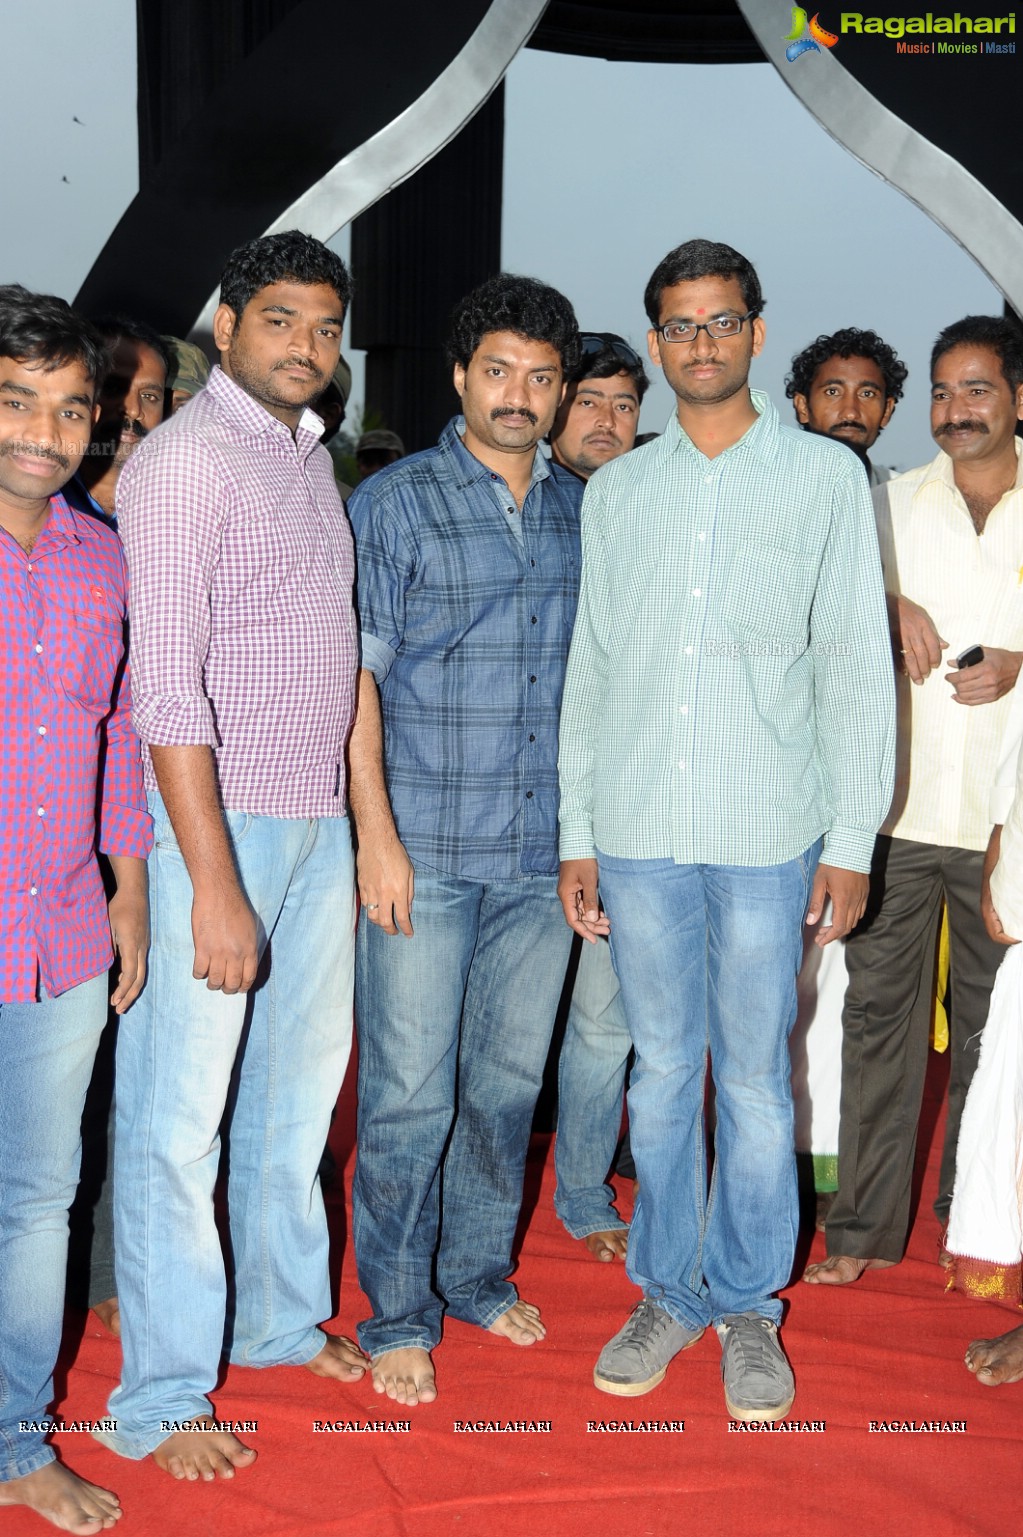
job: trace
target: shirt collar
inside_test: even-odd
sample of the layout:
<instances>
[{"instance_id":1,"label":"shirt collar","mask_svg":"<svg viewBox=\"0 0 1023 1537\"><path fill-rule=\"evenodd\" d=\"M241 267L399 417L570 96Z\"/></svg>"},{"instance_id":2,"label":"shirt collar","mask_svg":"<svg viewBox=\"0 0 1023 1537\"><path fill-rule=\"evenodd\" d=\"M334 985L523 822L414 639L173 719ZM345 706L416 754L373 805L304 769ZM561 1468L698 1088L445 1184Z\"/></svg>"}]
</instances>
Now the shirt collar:
<instances>
[{"instance_id":1,"label":"shirt collar","mask_svg":"<svg viewBox=\"0 0 1023 1537\"><path fill-rule=\"evenodd\" d=\"M677 411L673 411L660 440L659 459L663 461L680 450L695 457L702 463L710 463L738 453L754 452L764 457L772 457L776 451L780 420L777 410L767 393L756 389L750 389L750 397L758 418L737 441L711 461L694 444L678 420Z\"/></svg>"},{"instance_id":2,"label":"shirt collar","mask_svg":"<svg viewBox=\"0 0 1023 1537\"><path fill-rule=\"evenodd\" d=\"M460 488L482 481L490 482L496 474L466 448L464 442L465 421L464 416L458 415L451 420L443 430L439 442L439 447L444 457L442 461ZM534 455L529 490L537 483L550 477L551 473L549 462L538 450Z\"/></svg>"},{"instance_id":3,"label":"shirt collar","mask_svg":"<svg viewBox=\"0 0 1023 1537\"><path fill-rule=\"evenodd\" d=\"M248 436L265 436L288 441L297 447L301 457L306 457L319 442L324 428L323 420L308 406L302 413L295 438L286 425L273 415L226 374L219 365L213 365L205 389L225 407L239 431Z\"/></svg>"}]
</instances>

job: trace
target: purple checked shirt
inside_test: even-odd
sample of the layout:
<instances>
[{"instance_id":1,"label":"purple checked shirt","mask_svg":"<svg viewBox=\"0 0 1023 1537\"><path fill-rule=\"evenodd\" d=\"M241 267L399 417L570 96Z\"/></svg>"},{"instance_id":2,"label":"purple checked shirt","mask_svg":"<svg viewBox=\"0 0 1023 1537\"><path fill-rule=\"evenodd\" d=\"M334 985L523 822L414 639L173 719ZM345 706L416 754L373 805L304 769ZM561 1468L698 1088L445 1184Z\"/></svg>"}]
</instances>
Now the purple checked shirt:
<instances>
[{"instance_id":1,"label":"purple checked shirt","mask_svg":"<svg viewBox=\"0 0 1023 1537\"><path fill-rule=\"evenodd\" d=\"M225 808L286 819L345 814L344 750L353 715L357 644L352 598L354 567L352 539L314 413L305 412L295 436L217 367L204 390L138 447L118 479L117 512L131 576L130 609L134 719L143 747L146 788L157 790L148 746L208 745L214 750Z\"/></svg>"},{"instance_id":2,"label":"purple checked shirt","mask_svg":"<svg viewBox=\"0 0 1023 1537\"><path fill-rule=\"evenodd\" d=\"M49 518L29 555L5 530L0 530L0 641L4 662L4 686L0 703L0 1004L36 1002L40 989L53 998L107 970L113 956L102 877L95 853L145 859L152 845L151 821L144 804L138 742L131 724L129 682L124 660L126 565L116 534L87 516L74 512L59 493L51 499Z\"/></svg>"}]
</instances>

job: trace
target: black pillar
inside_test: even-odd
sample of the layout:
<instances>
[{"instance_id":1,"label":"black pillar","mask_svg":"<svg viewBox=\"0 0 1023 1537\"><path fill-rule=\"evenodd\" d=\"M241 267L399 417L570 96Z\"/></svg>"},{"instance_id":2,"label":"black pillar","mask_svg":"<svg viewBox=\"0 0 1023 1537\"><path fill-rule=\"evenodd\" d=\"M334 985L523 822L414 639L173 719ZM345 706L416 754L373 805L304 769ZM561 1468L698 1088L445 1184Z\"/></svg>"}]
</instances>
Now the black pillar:
<instances>
[{"instance_id":1,"label":"black pillar","mask_svg":"<svg viewBox=\"0 0 1023 1537\"><path fill-rule=\"evenodd\" d=\"M459 135L424 167L353 222L351 255L355 290L352 308L351 345L367 350L365 406L380 413L386 426L399 434L410 452L432 445L458 404L443 351L450 313L461 297L500 268L503 149L503 83Z\"/></svg>"}]
</instances>

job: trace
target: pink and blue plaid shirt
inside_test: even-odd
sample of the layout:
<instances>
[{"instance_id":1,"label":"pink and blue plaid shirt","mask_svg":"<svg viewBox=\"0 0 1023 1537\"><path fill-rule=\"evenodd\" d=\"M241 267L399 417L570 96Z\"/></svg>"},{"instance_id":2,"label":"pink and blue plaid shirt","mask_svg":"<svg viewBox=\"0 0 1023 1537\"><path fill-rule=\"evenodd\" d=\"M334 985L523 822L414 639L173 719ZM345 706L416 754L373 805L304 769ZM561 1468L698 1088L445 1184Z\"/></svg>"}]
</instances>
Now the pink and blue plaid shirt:
<instances>
[{"instance_id":1,"label":"pink and blue plaid shirt","mask_svg":"<svg viewBox=\"0 0 1023 1537\"><path fill-rule=\"evenodd\" d=\"M117 481L117 514L129 564L134 720L142 741L146 789L158 790L147 745L210 745L215 755L223 804L228 809L284 818L335 816L345 813L344 751L353 716L357 645L353 603L354 559L351 533L335 484L330 457L318 440L323 425L311 411L303 415L296 436L216 367L207 385L184 410L154 431L134 453Z\"/></svg>"},{"instance_id":2,"label":"pink and blue plaid shirt","mask_svg":"<svg viewBox=\"0 0 1023 1537\"><path fill-rule=\"evenodd\" d=\"M127 573L118 536L92 519L72 511L60 494L52 498L49 520L28 555L8 532L0 529L0 643L4 660L0 765L0 1003L35 1002L42 988L51 998L106 971L113 956L97 848L108 855L146 858L153 839L143 792L139 743L130 721L130 691L124 655Z\"/></svg>"}]
</instances>

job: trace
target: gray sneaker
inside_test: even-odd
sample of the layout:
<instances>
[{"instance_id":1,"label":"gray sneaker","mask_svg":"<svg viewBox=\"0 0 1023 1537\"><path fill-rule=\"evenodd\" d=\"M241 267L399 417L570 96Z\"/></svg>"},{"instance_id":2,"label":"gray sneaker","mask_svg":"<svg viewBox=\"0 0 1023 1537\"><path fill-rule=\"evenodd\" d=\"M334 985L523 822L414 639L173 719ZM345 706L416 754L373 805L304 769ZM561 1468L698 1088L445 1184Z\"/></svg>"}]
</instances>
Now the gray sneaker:
<instances>
[{"instance_id":1,"label":"gray sneaker","mask_svg":"<svg viewBox=\"0 0 1023 1537\"><path fill-rule=\"evenodd\" d=\"M780 1347L777 1327L768 1317L752 1312L726 1316L716 1327L722 1346L722 1373L726 1406L733 1419L749 1422L772 1422L783 1418L794 1402L795 1388L793 1373Z\"/></svg>"},{"instance_id":2,"label":"gray sneaker","mask_svg":"<svg viewBox=\"0 0 1023 1537\"><path fill-rule=\"evenodd\" d=\"M594 1371L594 1383L601 1391L618 1396L639 1396L653 1389L663 1380L668 1365L676 1354L697 1342L704 1332L703 1328L692 1330L677 1324L667 1312L645 1298L636 1307L625 1325L603 1348Z\"/></svg>"}]
</instances>

